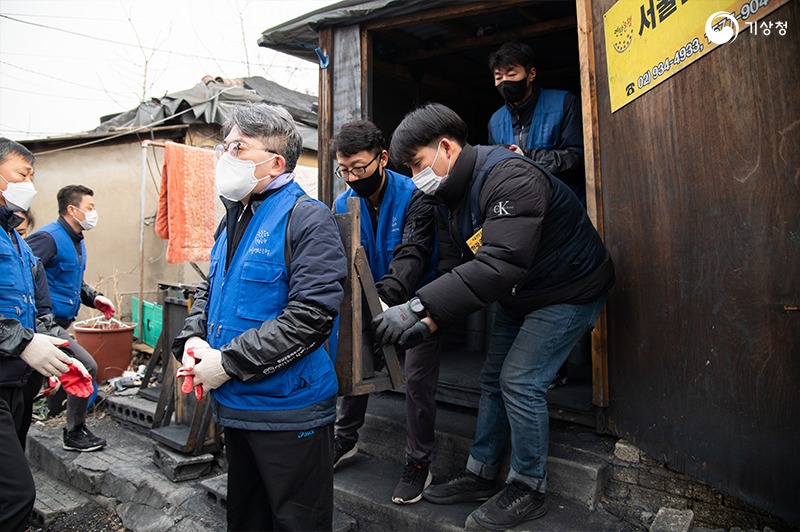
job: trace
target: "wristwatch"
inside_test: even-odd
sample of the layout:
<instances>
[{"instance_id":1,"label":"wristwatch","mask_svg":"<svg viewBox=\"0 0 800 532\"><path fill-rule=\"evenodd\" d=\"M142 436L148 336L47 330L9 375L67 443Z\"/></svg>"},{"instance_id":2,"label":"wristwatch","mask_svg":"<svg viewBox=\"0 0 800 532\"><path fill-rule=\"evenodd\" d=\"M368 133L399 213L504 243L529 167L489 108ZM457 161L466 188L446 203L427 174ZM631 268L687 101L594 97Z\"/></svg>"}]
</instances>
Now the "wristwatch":
<instances>
[{"instance_id":1,"label":"wristwatch","mask_svg":"<svg viewBox=\"0 0 800 532\"><path fill-rule=\"evenodd\" d=\"M420 318L425 317L425 309L422 303L418 297L413 297L409 302L409 308Z\"/></svg>"}]
</instances>

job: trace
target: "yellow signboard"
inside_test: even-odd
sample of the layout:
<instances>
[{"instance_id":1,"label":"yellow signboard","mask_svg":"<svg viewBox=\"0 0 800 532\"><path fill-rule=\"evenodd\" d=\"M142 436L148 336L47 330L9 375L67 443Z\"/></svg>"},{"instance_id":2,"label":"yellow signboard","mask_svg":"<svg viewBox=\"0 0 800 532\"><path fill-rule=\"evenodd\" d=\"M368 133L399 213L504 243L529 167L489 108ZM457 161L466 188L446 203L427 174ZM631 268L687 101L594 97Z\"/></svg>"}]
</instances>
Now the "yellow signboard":
<instances>
[{"instance_id":1,"label":"yellow signboard","mask_svg":"<svg viewBox=\"0 0 800 532\"><path fill-rule=\"evenodd\" d=\"M619 0L604 14L604 24L611 107L613 112L640 96L717 47L752 34L754 23L790 0Z\"/></svg>"}]
</instances>

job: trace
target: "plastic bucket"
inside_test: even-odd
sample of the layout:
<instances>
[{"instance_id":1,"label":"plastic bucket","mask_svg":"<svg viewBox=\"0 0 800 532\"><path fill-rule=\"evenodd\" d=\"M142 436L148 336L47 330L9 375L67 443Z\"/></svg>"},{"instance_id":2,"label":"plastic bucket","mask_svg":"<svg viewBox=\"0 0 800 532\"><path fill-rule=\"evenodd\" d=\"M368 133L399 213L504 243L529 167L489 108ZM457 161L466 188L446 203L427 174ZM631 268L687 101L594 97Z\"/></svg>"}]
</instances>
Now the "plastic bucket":
<instances>
[{"instance_id":1,"label":"plastic bucket","mask_svg":"<svg viewBox=\"0 0 800 532\"><path fill-rule=\"evenodd\" d=\"M82 346L92 355L98 365L97 382L103 382L114 377L120 376L131 364L134 328L136 324L120 322L116 320L110 322L91 320L75 323L73 327L76 340Z\"/></svg>"}]
</instances>

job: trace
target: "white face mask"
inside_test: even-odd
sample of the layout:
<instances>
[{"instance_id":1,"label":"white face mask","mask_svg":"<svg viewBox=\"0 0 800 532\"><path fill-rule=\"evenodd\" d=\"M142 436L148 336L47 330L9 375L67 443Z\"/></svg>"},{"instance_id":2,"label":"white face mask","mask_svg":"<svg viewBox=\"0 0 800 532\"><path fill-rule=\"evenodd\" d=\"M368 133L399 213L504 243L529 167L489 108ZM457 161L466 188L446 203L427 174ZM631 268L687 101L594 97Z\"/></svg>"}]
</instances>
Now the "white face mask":
<instances>
[{"instance_id":1,"label":"white face mask","mask_svg":"<svg viewBox=\"0 0 800 532\"><path fill-rule=\"evenodd\" d=\"M446 175L440 176L436 175L432 168L436 161L441 146L441 142L437 147L437 150L433 161L430 166L427 167L411 178L416 186L424 193L430 195L434 194L443 180L449 175L450 162L448 160L448 169Z\"/></svg>"},{"instance_id":2,"label":"white face mask","mask_svg":"<svg viewBox=\"0 0 800 532\"><path fill-rule=\"evenodd\" d=\"M36 196L37 192L32 182L24 182L14 183L8 182L1 174L0 176L7 184L7 188L2 194L9 208L15 212L23 212L28 210L34 197Z\"/></svg>"},{"instance_id":3,"label":"white face mask","mask_svg":"<svg viewBox=\"0 0 800 532\"><path fill-rule=\"evenodd\" d=\"M220 194L227 199L234 201L240 201L249 194L250 194L260 181L269 178L269 175L257 180L255 176L255 170L256 166L268 162L278 156L276 155L256 164L251 161L238 159L225 152L219 159L216 164L215 175L215 182Z\"/></svg>"},{"instance_id":4,"label":"white face mask","mask_svg":"<svg viewBox=\"0 0 800 532\"><path fill-rule=\"evenodd\" d=\"M98 221L99 215L96 210L90 211L82 211L81 209L77 209L86 215L84 221L79 220L73 216L73 217L79 224L84 230L88 231L96 227Z\"/></svg>"}]
</instances>

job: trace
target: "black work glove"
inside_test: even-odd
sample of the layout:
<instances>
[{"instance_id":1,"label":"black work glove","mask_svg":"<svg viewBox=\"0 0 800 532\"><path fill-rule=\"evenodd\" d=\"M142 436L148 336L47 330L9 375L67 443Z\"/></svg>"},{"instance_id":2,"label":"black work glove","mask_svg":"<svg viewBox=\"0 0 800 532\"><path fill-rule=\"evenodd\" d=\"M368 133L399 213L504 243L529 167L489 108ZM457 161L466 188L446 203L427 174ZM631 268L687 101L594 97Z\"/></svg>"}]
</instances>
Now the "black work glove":
<instances>
[{"instance_id":1,"label":"black work glove","mask_svg":"<svg viewBox=\"0 0 800 532\"><path fill-rule=\"evenodd\" d=\"M405 303L391 307L374 318L371 322L371 326L374 330L376 340L379 345L383 345L396 343L403 333L419 322L424 315L424 311L418 298L415 298ZM412 310L412 306L418 309L419 313Z\"/></svg>"},{"instance_id":2,"label":"black work glove","mask_svg":"<svg viewBox=\"0 0 800 532\"><path fill-rule=\"evenodd\" d=\"M403 333L401 335L397 342L397 346L402 349L410 349L420 344L432 334L430 329L427 324L421 321L418 321Z\"/></svg>"}]
</instances>

